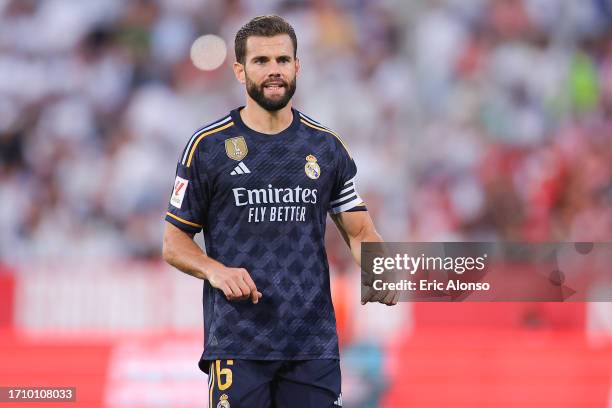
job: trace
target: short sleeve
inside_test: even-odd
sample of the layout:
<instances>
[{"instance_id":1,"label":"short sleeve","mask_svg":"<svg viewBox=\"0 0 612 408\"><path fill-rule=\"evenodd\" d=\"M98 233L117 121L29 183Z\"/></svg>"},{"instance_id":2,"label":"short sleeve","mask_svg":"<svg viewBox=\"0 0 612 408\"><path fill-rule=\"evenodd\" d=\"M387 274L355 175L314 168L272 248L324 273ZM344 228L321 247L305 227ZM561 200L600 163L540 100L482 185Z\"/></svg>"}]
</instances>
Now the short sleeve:
<instances>
[{"instance_id":1,"label":"short sleeve","mask_svg":"<svg viewBox=\"0 0 612 408\"><path fill-rule=\"evenodd\" d=\"M201 231L203 227L203 222L206 218L207 214L210 190L208 181L209 179L205 165L197 152L189 165L179 161L177 165L176 174L165 219L167 221L184 231L191 233L197 233Z\"/></svg>"},{"instance_id":2,"label":"short sleeve","mask_svg":"<svg viewBox=\"0 0 612 408\"><path fill-rule=\"evenodd\" d=\"M341 212L356 211L366 211L367 209L363 201L357 192L356 183L357 168L353 159L343 144L338 143L338 157L335 182L331 196L329 211L332 214L337 214Z\"/></svg>"}]
</instances>

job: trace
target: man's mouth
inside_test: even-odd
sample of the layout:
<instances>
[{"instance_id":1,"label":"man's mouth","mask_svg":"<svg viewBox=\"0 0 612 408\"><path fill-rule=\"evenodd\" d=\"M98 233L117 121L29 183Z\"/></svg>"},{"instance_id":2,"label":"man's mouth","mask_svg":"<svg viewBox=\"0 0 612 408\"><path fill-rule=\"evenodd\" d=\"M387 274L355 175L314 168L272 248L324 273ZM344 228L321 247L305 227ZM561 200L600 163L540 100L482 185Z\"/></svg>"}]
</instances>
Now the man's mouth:
<instances>
[{"instance_id":1,"label":"man's mouth","mask_svg":"<svg viewBox=\"0 0 612 408\"><path fill-rule=\"evenodd\" d=\"M267 89L274 90L278 90L285 87L284 83L280 82L269 82L264 84L264 88Z\"/></svg>"}]
</instances>

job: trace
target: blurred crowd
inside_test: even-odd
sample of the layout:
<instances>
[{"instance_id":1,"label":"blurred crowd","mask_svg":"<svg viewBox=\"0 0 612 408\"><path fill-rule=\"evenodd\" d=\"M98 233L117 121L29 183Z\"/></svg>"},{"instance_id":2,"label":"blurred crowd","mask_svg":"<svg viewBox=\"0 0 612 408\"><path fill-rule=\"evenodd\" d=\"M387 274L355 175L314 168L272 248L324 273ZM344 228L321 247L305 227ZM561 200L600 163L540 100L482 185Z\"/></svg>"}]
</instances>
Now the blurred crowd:
<instances>
[{"instance_id":1,"label":"blurred crowd","mask_svg":"<svg viewBox=\"0 0 612 408\"><path fill-rule=\"evenodd\" d=\"M179 153L194 130L244 103L244 91L231 72L233 36L239 27L255 15L277 13L294 25L298 35L298 56L303 64L294 106L340 133L349 144L358 166L358 186L382 235L389 241L487 240L569 241L612 240L612 1L606 0L347 0L332 2L320 0L79 0L0 0L0 259L9 264L26 260L158 258L160 251L163 218ZM228 61L215 71L199 71L190 60L190 46L198 36L214 33L228 42Z\"/></svg>"}]
</instances>

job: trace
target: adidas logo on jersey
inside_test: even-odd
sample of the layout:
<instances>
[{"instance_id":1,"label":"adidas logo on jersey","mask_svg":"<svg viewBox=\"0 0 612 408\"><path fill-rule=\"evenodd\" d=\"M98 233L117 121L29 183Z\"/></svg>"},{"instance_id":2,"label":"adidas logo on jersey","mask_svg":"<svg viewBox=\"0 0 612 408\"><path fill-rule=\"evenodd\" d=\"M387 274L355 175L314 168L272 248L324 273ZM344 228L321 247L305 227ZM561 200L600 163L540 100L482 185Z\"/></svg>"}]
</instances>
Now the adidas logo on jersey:
<instances>
[{"instance_id":1,"label":"adidas logo on jersey","mask_svg":"<svg viewBox=\"0 0 612 408\"><path fill-rule=\"evenodd\" d=\"M233 171L229 174L233 176L236 175L247 174L251 173L251 172L246 165L242 162L240 162L233 170Z\"/></svg>"},{"instance_id":2,"label":"adidas logo on jersey","mask_svg":"<svg viewBox=\"0 0 612 408\"><path fill-rule=\"evenodd\" d=\"M339 394L338 398L334 403L335 407L336 406L342 407L343 405L342 398L342 394Z\"/></svg>"}]
</instances>

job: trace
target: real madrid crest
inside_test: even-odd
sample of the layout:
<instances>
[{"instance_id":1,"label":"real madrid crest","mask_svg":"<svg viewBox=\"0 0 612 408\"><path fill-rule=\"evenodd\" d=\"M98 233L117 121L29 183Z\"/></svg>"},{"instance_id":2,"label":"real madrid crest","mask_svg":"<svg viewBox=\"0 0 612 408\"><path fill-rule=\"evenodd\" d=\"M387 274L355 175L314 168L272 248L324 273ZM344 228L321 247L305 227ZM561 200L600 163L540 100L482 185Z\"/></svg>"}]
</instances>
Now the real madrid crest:
<instances>
[{"instance_id":1,"label":"real madrid crest","mask_svg":"<svg viewBox=\"0 0 612 408\"><path fill-rule=\"evenodd\" d=\"M312 155L308 155L306 158L307 163L305 165L305 172L308 177L314 180L318 179L321 173L320 166L318 165L316 157Z\"/></svg>"},{"instance_id":2,"label":"real madrid crest","mask_svg":"<svg viewBox=\"0 0 612 408\"><path fill-rule=\"evenodd\" d=\"M241 136L236 137L225 140L225 145L226 153L229 158L237 161L241 161L246 156L248 152L248 148L245 139Z\"/></svg>"},{"instance_id":3,"label":"real madrid crest","mask_svg":"<svg viewBox=\"0 0 612 408\"><path fill-rule=\"evenodd\" d=\"M230 404L228 400L228 396L226 394L222 394L220 397L220 399L217 405L217 408L230 408Z\"/></svg>"}]
</instances>

